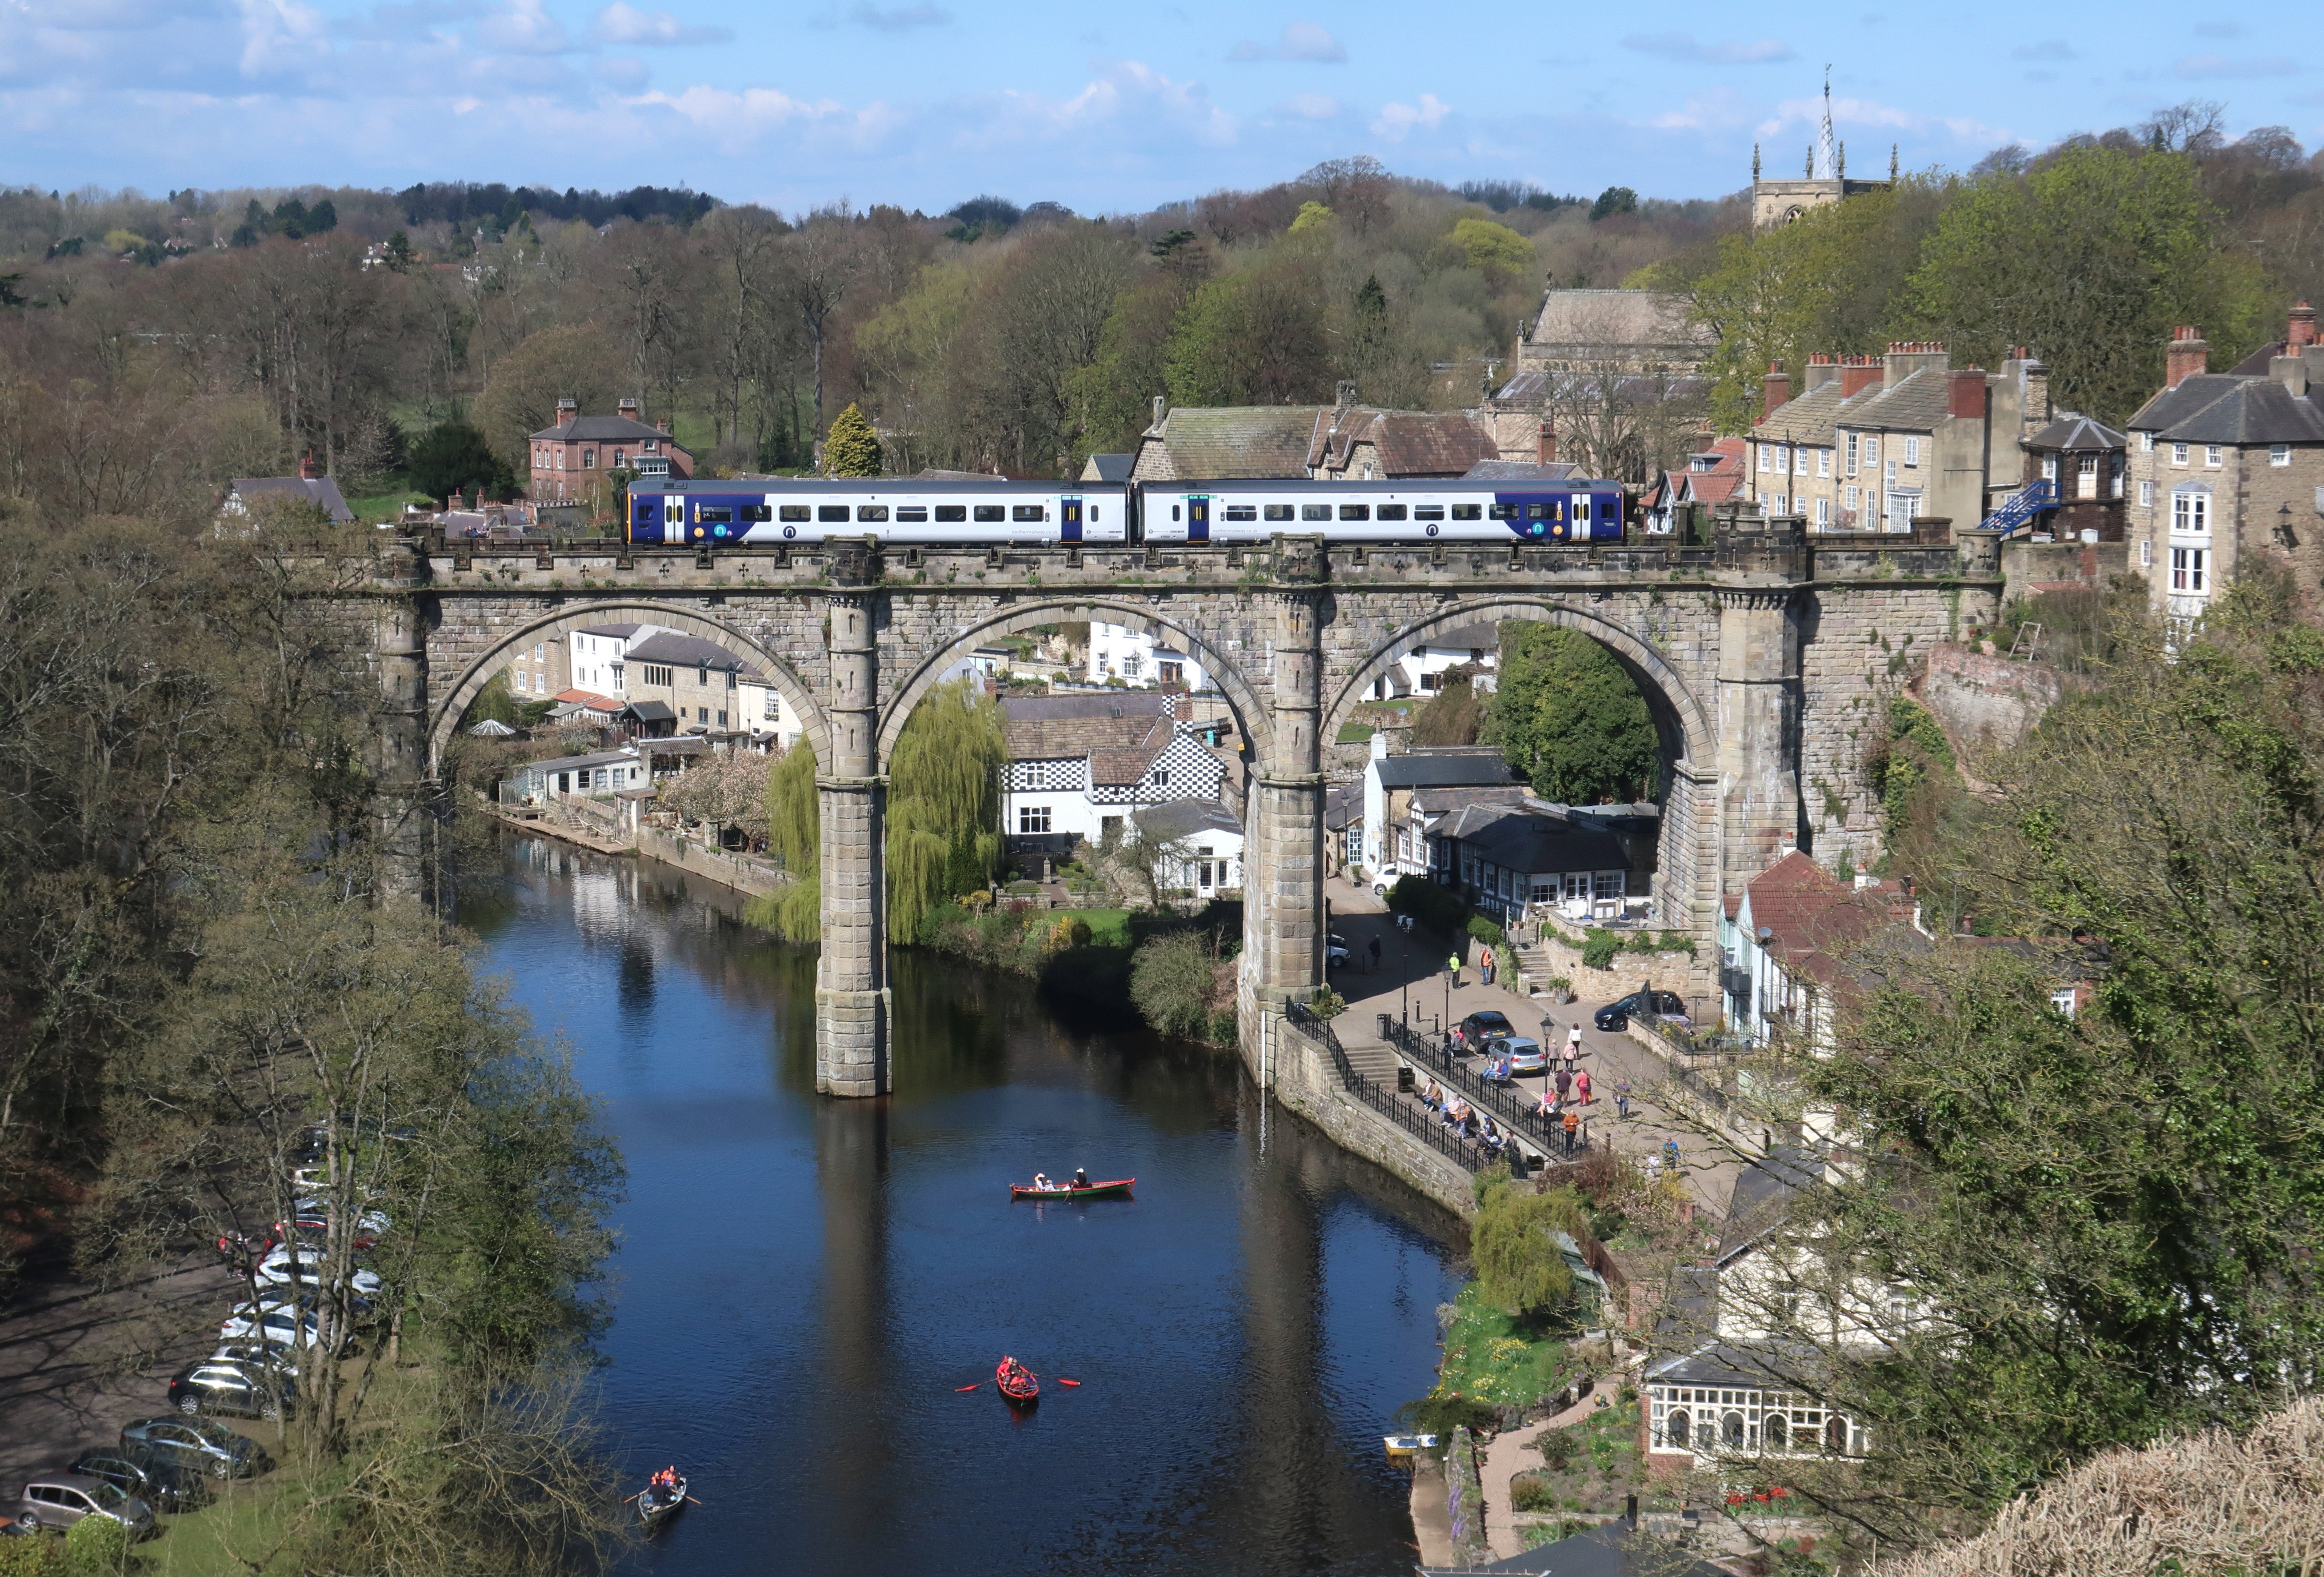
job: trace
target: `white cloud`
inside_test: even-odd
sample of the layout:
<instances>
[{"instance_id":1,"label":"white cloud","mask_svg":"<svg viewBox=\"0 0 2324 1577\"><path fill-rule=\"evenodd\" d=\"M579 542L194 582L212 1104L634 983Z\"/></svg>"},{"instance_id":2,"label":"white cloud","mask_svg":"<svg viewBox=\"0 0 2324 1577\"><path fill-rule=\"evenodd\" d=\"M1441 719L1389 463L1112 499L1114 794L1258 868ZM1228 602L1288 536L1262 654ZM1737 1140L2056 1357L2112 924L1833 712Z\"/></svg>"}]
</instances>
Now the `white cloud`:
<instances>
[{"instance_id":1,"label":"white cloud","mask_svg":"<svg viewBox=\"0 0 2324 1577\"><path fill-rule=\"evenodd\" d=\"M1733 41L1699 41L1683 32L1664 32L1652 34L1632 34L1621 39L1622 46L1634 51L1691 62L1720 64L1751 64L1790 60L1796 58L1794 49L1778 40L1766 39L1749 42Z\"/></svg>"},{"instance_id":2,"label":"white cloud","mask_svg":"<svg viewBox=\"0 0 2324 1577\"><path fill-rule=\"evenodd\" d=\"M691 45L725 42L733 37L732 30L720 26L687 27L669 11L644 13L620 0L613 0L594 19L592 35L604 42L623 47L653 47Z\"/></svg>"},{"instance_id":3,"label":"white cloud","mask_svg":"<svg viewBox=\"0 0 2324 1577\"><path fill-rule=\"evenodd\" d=\"M1402 142L1414 129L1433 130L1444 121L1452 108L1431 93L1422 93L1414 106L1394 101L1383 106L1378 116L1370 125L1374 134L1392 142Z\"/></svg>"},{"instance_id":4,"label":"white cloud","mask_svg":"<svg viewBox=\"0 0 2324 1577\"><path fill-rule=\"evenodd\" d=\"M622 101L638 110L661 110L685 119L729 152L745 148L771 134L798 131L869 152L903 124L903 117L881 102L854 110L828 98L815 101L800 100L773 88L752 88L738 91L697 84L673 95L657 89Z\"/></svg>"},{"instance_id":5,"label":"white cloud","mask_svg":"<svg viewBox=\"0 0 2324 1577\"><path fill-rule=\"evenodd\" d=\"M569 52L577 47L561 22L547 14L541 0L509 0L506 8L480 21L472 32L475 42L491 52L517 55L548 55Z\"/></svg>"},{"instance_id":6,"label":"white cloud","mask_svg":"<svg viewBox=\"0 0 2324 1577\"><path fill-rule=\"evenodd\" d=\"M1137 60L1122 60L1102 64L1100 74L1070 98L1058 100L1011 88L989 100L995 111L982 124L964 118L955 143L967 147L982 147L1023 137L1088 136L1102 126L1117 124L1159 129L1172 141L1182 135L1209 146L1223 146L1236 142L1240 129L1238 118L1212 101L1200 83L1173 78Z\"/></svg>"},{"instance_id":7,"label":"white cloud","mask_svg":"<svg viewBox=\"0 0 2324 1577\"><path fill-rule=\"evenodd\" d=\"M1239 41L1229 52L1228 59L1238 61L1277 60L1336 64L1349 60L1345 47L1333 33L1314 22L1296 21L1284 26L1277 42L1266 45L1250 40Z\"/></svg>"},{"instance_id":8,"label":"white cloud","mask_svg":"<svg viewBox=\"0 0 2324 1577\"><path fill-rule=\"evenodd\" d=\"M1748 124L1749 116L1731 90L1722 88L1703 95L1691 96L1682 107L1665 111L1645 123L1653 129L1673 131L1730 131Z\"/></svg>"},{"instance_id":9,"label":"white cloud","mask_svg":"<svg viewBox=\"0 0 2324 1577\"><path fill-rule=\"evenodd\" d=\"M1291 96L1278 106L1279 112L1302 118L1314 120L1336 118L1342 112L1341 103L1332 96L1312 93L1298 93Z\"/></svg>"},{"instance_id":10,"label":"white cloud","mask_svg":"<svg viewBox=\"0 0 2324 1577\"><path fill-rule=\"evenodd\" d=\"M243 48L239 68L244 77L254 78L303 69L331 54L322 15L297 0L242 0Z\"/></svg>"},{"instance_id":11,"label":"white cloud","mask_svg":"<svg viewBox=\"0 0 2324 1577\"><path fill-rule=\"evenodd\" d=\"M2175 74L2182 78L2205 79L2264 78L2294 74L2300 68L2292 59L2278 56L2247 60L2236 60L2216 54L2203 54L2182 59L2173 68Z\"/></svg>"},{"instance_id":12,"label":"white cloud","mask_svg":"<svg viewBox=\"0 0 2324 1577\"><path fill-rule=\"evenodd\" d=\"M619 92L634 94L643 90L651 75L644 62L633 57L614 56L600 59L592 69L596 78Z\"/></svg>"}]
</instances>

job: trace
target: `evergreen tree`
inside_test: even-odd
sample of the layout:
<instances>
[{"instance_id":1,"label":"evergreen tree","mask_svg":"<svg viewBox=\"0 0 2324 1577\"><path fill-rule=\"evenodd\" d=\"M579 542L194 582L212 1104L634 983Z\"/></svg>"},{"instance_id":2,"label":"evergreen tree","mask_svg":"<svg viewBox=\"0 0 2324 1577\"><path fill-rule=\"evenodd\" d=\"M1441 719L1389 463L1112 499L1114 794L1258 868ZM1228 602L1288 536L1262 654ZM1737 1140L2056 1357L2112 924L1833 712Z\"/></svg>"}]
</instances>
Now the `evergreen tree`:
<instances>
[{"instance_id":1,"label":"evergreen tree","mask_svg":"<svg viewBox=\"0 0 2324 1577\"><path fill-rule=\"evenodd\" d=\"M413 488L434 499L475 488L503 495L514 486L513 475L504 459L495 453L481 432L463 419L453 418L430 428L411 445L407 472Z\"/></svg>"},{"instance_id":2,"label":"evergreen tree","mask_svg":"<svg viewBox=\"0 0 2324 1577\"><path fill-rule=\"evenodd\" d=\"M870 477L882 475L883 460L880 441L874 429L857 404L851 402L834 421L826 441L825 457L826 475L835 477Z\"/></svg>"},{"instance_id":3,"label":"evergreen tree","mask_svg":"<svg viewBox=\"0 0 2324 1577\"><path fill-rule=\"evenodd\" d=\"M1547 799L1573 805L1654 797L1658 790L1660 742L1646 701L1628 675L1605 648L1582 634L1554 626L1522 622L1508 626L1503 639L1498 687L1488 720L1489 742L1500 744L1512 765Z\"/></svg>"}]
</instances>

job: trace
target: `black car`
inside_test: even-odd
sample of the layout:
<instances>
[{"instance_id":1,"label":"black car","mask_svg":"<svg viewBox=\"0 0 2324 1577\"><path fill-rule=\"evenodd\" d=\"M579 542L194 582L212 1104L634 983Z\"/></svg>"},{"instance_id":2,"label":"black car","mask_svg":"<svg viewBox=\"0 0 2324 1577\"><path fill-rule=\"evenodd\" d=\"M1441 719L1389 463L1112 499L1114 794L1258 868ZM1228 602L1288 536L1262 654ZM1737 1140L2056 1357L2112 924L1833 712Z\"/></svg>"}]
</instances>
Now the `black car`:
<instances>
[{"instance_id":1,"label":"black car","mask_svg":"<svg viewBox=\"0 0 2324 1577\"><path fill-rule=\"evenodd\" d=\"M223 1413L275 1420L296 1408L296 1383L289 1375L269 1371L265 1366L233 1359L210 1358L189 1364L173 1376L169 1384L169 1401L182 1414Z\"/></svg>"},{"instance_id":2,"label":"black car","mask_svg":"<svg viewBox=\"0 0 2324 1577\"><path fill-rule=\"evenodd\" d=\"M1506 1015L1497 1010L1486 1010L1471 1013L1462 1020L1456 1029L1456 1042L1464 1052L1478 1050L1488 1039L1514 1036L1517 1032Z\"/></svg>"},{"instance_id":3,"label":"black car","mask_svg":"<svg viewBox=\"0 0 2324 1577\"><path fill-rule=\"evenodd\" d=\"M146 1447L160 1455L214 1478L249 1477L267 1471L272 1463L263 1450L254 1442L209 1420L194 1417L157 1417L131 1422L120 1431L121 1444Z\"/></svg>"},{"instance_id":4,"label":"black car","mask_svg":"<svg viewBox=\"0 0 2324 1577\"><path fill-rule=\"evenodd\" d=\"M161 1511L174 1513L204 1506L211 1498L208 1484L198 1472L154 1451L141 1447L98 1447L84 1452L70 1464L69 1471L104 1480Z\"/></svg>"},{"instance_id":5,"label":"black car","mask_svg":"<svg viewBox=\"0 0 2324 1577\"><path fill-rule=\"evenodd\" d=\"M1686 1018L1686 1009L1683 1001L1676 994L1665 991L1652 991L1643 989L1598 1010L1594 1016L1595 1028L1602 1031L1620 1031L1626 1028L1629 1018L1634 1015L1643 1018L1664 1017Z\"/></svg>"}]
</instances>

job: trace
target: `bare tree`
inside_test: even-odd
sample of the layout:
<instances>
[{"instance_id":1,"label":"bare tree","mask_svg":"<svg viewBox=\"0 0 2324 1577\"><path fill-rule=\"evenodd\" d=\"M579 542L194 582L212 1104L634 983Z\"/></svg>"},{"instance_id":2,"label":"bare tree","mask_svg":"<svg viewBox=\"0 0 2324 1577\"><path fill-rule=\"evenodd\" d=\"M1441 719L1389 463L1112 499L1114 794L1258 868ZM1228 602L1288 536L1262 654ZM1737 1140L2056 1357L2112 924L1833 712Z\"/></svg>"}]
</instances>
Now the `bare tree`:
<instances>
[{"instance_id":1,"label":"bare tree","mask_svg":"<svg viewBox=\"0 0 2324 1577\"><path fill-rule=\"evenodd\" d=\"M844 203L813 211L786 240L790 303L807 339L812 365L812 411L817 458L827 426L825 410L825 371L827 337L834 318L862 266L862 254L852 216Z\"/></svg>"}]
</instances>

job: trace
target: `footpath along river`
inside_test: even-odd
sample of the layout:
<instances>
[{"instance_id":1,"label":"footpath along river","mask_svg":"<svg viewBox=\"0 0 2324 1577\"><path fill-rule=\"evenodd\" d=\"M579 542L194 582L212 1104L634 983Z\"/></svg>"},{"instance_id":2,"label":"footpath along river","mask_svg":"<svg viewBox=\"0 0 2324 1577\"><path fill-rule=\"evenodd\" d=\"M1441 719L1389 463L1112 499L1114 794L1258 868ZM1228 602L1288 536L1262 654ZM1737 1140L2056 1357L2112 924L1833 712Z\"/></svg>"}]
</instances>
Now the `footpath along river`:
<instances>
[{"instance_id":1,"label":"footpath along river","mask_svg":"<svg viewBox=\"0 0 2324 1577\"><path fill-rule=\"evenodd\" d=\"M1405 1477L1381 1457L1392 1409L1433 1383L1435 1308L1457 1289L1452 1218L1255 1096L1232 1057L1062 1019L1028 983L907 949L894 954L897 1094L877 1102L821 1100L813 1093L813 956L741 925L729 890L648 861L606 859L549 841L511 839L508 890L463 914L542 1033L567 1040L585 1085L602 1097L629 1168L603 1375L608 1425L634 1483L664 1462L680 1464L701 1501L647 1547L638 1569L660 1573L1185 1574L1409 1572L1414 1559ZM1133 1201L1011 1204L1005 1185L1074 1168L1139 1180ZM989 1381L1003 1351L1052 1380L1035 1412L1013 1417Z\"/></svg>"}]
</instances>

